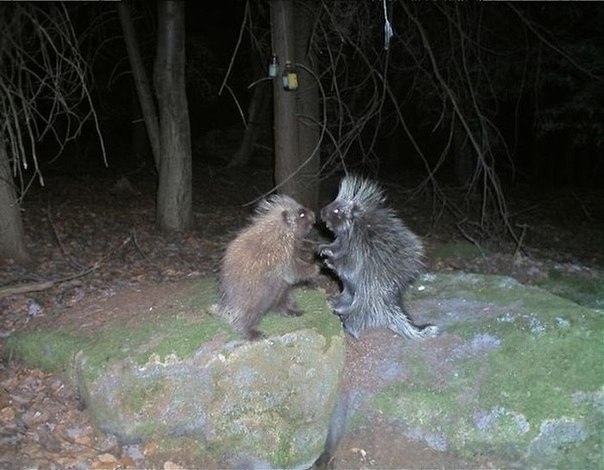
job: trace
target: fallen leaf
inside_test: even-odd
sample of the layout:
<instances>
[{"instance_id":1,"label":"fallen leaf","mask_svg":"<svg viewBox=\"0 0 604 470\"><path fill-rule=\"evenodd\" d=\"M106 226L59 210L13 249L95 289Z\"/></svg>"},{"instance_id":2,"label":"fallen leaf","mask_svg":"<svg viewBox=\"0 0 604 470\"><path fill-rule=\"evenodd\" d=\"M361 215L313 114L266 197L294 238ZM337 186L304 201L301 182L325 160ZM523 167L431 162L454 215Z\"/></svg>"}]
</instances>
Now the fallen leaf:
<instances>
[{"instance_id":1,"label":"fallen leaf","mask_svg":"<svg viewBox=\"0 0 604 470\"><path fill-rule=\"evenodd\" d=\"M99 454L97 458L100 462L105 463L115 463L119 460L112 454L106 453L102 454Z\"/></svg>"},{"instance_id":2,"label":"fallen leaf","mask_svg":"<svg viewBox=\"0 0 604 470\"><path fill-rule=\"evenodd\" d=\"M184 470L185 468L175 463L170 461L166 461L163 466L163 469L166 470Z\"/></svg>"},{"instance_id":3,"label":"fallen leaf","mask_svg":"<svg viewBox=\"0 0 604 470\"><path fill-rule=\"evenodd\" d=\"M0 411L0 421L1 421L6 424L10 424L14 423L15 417L15 412L13 408L11 407L6 407L1 410Z\"/></svg>"}]
</instances>

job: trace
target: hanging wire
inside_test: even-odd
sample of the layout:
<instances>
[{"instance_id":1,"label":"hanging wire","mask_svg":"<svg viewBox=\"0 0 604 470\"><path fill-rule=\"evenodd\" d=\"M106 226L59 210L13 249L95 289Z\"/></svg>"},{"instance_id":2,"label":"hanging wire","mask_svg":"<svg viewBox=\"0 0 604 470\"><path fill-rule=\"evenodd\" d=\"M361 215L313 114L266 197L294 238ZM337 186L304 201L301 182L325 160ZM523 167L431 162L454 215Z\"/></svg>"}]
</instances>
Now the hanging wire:
<instances>
[{"instance_id":1,"label":"hanging wire","mask_svg":"<svg viewBox=\"0 0 604 470\"><path fill-rule=\"evenodd\" d=\"M385 37L384 38L384 49L387 50L389 49L390 41L393 35L393 31L391 25L391 24L388 18L387 7L387 3L386 5L387 0L383 0L384 16L385 21L384 28Z\"/></svg>"}]
</instances>

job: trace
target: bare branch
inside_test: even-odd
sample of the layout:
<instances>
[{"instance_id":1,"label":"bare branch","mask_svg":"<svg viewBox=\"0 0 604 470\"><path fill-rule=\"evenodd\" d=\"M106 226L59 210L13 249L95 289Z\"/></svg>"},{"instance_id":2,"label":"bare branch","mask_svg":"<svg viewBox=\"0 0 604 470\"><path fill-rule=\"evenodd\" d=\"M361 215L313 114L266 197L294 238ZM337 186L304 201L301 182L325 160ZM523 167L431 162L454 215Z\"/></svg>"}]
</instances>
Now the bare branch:
<instances>
[{"instance_id":1,"label":"bare branch","mask_svg":"<svg viewBox=\"0 0 604 470\"><path fill-rule=\"evenodd\" d=\"M35 177L43 185L36 147L41 140L51 136L57 145L59 154L66 144L79 136L85 123L91 119L94 123L105 164L107 164L103 138L88 86L89 80L88 66L79 51L79 44L71 23L67 6L62 4L19 3L1 6L7 13L0 16L0 36L3 46L0 52L3 63L8 65L0 69L0 87L2 94L0 101L0 125L4 133L14 176L19 178L21 196ZM30 182L26 184L24 171L29 170L31 160L34 172L29 176ZM28 140L28 145L24 145L24 139Z\"/></svg>"}]
</instances>

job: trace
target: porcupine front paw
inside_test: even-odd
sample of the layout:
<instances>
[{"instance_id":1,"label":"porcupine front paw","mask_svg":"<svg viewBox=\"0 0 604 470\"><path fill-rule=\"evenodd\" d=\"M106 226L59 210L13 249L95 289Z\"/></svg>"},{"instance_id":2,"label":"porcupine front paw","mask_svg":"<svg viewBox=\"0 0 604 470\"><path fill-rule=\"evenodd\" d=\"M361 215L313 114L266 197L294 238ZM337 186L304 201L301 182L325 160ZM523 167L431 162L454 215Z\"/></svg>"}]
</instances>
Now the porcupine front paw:
<instances>
[{"instance_id":1,"label":"porcupine front paw","mask_svg":"<svg viewBox=\"0 0 604 470\"><path fill-rule=\"evenodd\" d=\"M340 294L335 296L334 296L329 299L329 303L333 311L333 313L341 317L345 317L350 314L351 308L350 302L347 302L345 298Z\"/></svg>"},{"instance_id":2,"label":"porcupine front paw","mask_svg":"<svg viewBox=\"0 0 604 470\"><path fill-rule=\"evenodd\" d=\"M321 258L332 258L334 255L332 248L330 244L325 244L323 245L319 245L318 249L318 253Z\"/></svg>"}]
</instances>

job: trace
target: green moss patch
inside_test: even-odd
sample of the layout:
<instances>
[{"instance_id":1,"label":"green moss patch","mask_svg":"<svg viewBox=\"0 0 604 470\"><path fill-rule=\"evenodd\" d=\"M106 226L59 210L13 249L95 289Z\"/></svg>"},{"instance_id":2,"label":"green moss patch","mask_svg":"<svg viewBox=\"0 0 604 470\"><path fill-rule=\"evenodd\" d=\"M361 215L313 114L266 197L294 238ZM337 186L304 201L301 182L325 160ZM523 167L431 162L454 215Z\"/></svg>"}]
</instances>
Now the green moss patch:
<instances>
[{"instance_id":1,"label":"green moss patch","mask_svg":"<svg viewBox=\"0 0 604 470\"><path fill-rule=\"evenodd\" d=\"M213 280L203 279L178 292L178 296L161 309L154 310L144 309L108 319L105 323L94 329L88 329L76 323L61 326L61 332L51 324L20 332L7 339L8 349L11 356L19 359L31 366L38 367L48 371L67 371L79 350L86 350L89 366L88 371L102 369L105 365L127 357L133 358L140 365L148 361L151 353L162 357L172 353L180 357L189 355L201 345L220 332L226 335L230 333L229 326L223 320L210 316L207 312L208 306L215 301L214 284Z\"/></svg>"},{"instance_id":2,"label":"green moss patch","mask_svg":"<svg viewBox=\"0 0 604 470\"><path fill-rule=\"evenodd\" d=\"M319 332L327 338L341 335L341 325L337 316L330 314L326 314L327 307L324 293L318 290L302 289L296 290L296 299L299 307L305 314L298 316L284 316L276 314L269 314L264 317L259 326L260 330L269 335L278 335L290 331L308 328Z\"/></svg>"},{"instance_id":3,"label":"green moss patch","mask_svg":"<svg viewBox=\"0 0 604 470\"><path fill-rule=\"evenodd\" d=\"M30 366L37 367L45 371L69 372L72 365L75 354L80 350L86 347L90 343L86 339L73 336L65 333L53 331L34 331L27 333L19 333L8 338L7 342L10 358L17 358Z\"/></svg>"},{"instance_id":4,"label":"green moss patch","mask_svg":"<svg viewBox=\"0 0 604 470\"><path fill-rule=\"evenodd\" d=\"M157 357L160 361L169 356L179 358L190 357L200 346L218 335L223 335L225 339L237 339L238 335L224 319L209 314L208 309L216 300L215 280L211 279L201 279L183 288L175 288L174 298L169 299L162 308L154 309L142 307L138 311L111 318L93 330L74 323L61 326L60 332L51 324L35 329L22 331L8 338L8 350L11 357L19 359L31 366L41 368L47 371L70 371L75 356L81 349L86 351L88 379L92 379L109 364L128 358L140 365L147 363L151 357ZM340 334L341 326L336 317L327 313L324 292L298 289L296 293L299 305L305 313L298 317L287 317L274 314L266 315L259 328L268 335L276 335L303 328L311 328L329 338Z\"/></svg>"},{"instance_id":5,"label":"green moss patch","mask_svg":"<svg viewBox=\"0 0 604 470\"><path fill-rule=\"evenodd\" d=\"M604 310L604 276L600 273L594 277L589 277L582 275L565 273L555 270L551 270L547 278L543 279L539 284L539 286L556 295L567 298L578 304L592 308Z\"/></svg>"}]
</instances>

